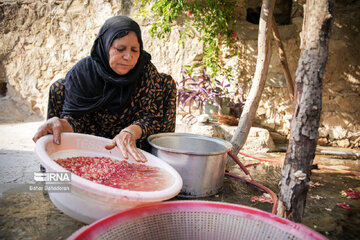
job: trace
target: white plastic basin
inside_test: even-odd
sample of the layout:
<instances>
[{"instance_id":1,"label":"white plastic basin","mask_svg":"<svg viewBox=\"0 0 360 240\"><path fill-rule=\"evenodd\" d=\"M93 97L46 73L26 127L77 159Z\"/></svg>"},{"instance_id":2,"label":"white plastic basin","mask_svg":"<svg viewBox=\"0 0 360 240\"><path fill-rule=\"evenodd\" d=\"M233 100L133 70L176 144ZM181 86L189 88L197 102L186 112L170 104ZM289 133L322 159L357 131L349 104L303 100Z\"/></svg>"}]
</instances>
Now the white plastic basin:
<instances>
[{"instance_id":1,"label":"white plastic basin","mask_svg":"<svg viewBox=\"0 0 360 240\"><path fill-rule=\"evenodd\" d=\"M148 192L142 191L135 191L119 189L100 184L87 180L72 173L71 176L71 192L53 192L49 191L49 197L55 206L69 216L75 219L88 224L112 214L127 209L141 205L164 201L177 195L180 191L182 187L182 180L177 171L168 164L155 156L149 153L142 151L147 159L146 165L160 168L170 174L169 176L167 187L161 190ZM109 157L115 160L125 160L117 147L108 151L104 146L110 143L110 139L90 135L73 133L63 133L61 137L61 145L53 144L53 135L48 135L41 138L36 142L35 151L42 165L46 168L46 172L69 172L56 163L53 159L79 156L102 157ZM137 163L130 157L126 161L133 163Z\"/></svg>"}]
</instances>

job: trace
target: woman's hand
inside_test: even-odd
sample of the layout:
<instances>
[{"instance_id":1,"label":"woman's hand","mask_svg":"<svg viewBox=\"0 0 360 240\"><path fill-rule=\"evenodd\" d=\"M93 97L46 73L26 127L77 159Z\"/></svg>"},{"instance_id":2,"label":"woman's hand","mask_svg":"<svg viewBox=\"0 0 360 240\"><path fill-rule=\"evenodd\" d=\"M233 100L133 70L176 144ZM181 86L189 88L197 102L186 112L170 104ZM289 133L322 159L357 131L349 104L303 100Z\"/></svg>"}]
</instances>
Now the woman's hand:
<instances>
[{"instance_id":1,"label":"woman's hand","mask_svg":"<svg viewBox=\"0 0 360 240\"><path fill-rule=\"evenodd\" d=\"M115 136L110 145L106 145L105 148L109 150L115 148L113 147L118 146L121 152L125 159L128 159L129 155L130 154L136 162L146 162L147 160L143 153L136 146L136 140L138 135L140 139L141 133L141 129L139 126L135 125L131 125L126 129L130 129L134 134L134 136L131 132L122 131L117 135Z\"/></svg>"},{"instance_id":2,"label":"woman's hand","mask_svg":"<svg viewBox=\"0 0 360 240\"><path fill-rule=\"evenodd\" d=\"M66 119L61 119L57 117L54 117L49 119L39 127L33 138L34 143L35 142L41 137L49 134L53 134L53 139L54 143L59 144L61 143L61 133L64 132L73 132L73 130L71 126Z\"/></svg>"}]
</instances>

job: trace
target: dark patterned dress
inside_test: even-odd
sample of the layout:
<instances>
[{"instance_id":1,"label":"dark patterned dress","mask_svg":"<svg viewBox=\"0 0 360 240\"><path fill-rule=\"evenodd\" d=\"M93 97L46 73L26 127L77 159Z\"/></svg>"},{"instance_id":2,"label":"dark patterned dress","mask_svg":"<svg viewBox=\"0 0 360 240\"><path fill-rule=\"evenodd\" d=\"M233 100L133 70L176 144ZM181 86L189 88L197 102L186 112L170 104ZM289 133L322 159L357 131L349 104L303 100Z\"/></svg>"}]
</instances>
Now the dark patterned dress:
<instances>
[{"instance_id":1,"label":"dark patterned dress","mask_svg":"<svg viewBox=\"0 0 360 240\"><path fill-rule=\"evenodd\" d=\"M153 134L165 132L175 132L176 106L176 87L175 82L171 76L157 72L155 67L150 63L145 66L144 74L138 82L135 95L131 97L130 104L120 112L112 113L107 108L100 108L93 112L86 113L81 115L66 115L62 114L62 108L64 100L64 79L61 79L52 84L50 88L47 118L51 118L55 116L67 119L75 132L95 135L112 139L124 128L133 124L140 126L142 130L142 137L137 140L137 146L142 149L148 151L150 150L150 146L147 142L147 137Z\"/></svg>"}]
</instances>

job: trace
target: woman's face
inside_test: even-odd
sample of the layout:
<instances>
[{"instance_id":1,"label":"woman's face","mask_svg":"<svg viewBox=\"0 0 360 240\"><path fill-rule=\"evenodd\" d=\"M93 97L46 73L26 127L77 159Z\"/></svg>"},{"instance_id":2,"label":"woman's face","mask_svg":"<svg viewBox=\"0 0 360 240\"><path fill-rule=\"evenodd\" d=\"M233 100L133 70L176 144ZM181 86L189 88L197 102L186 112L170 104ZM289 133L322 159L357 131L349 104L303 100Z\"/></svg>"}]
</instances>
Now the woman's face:
<instances>
[{"instance_id":1,"label":"woman's face","mask_svg":"<svg viewBox=\"0 0 360 240\"><path fill-rule=\"evenodd\" d=\"M124 36L125 37L115 39L111 45L109 51L109 64L113 71L120 75L124 75L128 73L136 64L140 55L140 45L138 41L137 37L135 33L131 31L128 35Z\"/></svg>"}]
</instances>

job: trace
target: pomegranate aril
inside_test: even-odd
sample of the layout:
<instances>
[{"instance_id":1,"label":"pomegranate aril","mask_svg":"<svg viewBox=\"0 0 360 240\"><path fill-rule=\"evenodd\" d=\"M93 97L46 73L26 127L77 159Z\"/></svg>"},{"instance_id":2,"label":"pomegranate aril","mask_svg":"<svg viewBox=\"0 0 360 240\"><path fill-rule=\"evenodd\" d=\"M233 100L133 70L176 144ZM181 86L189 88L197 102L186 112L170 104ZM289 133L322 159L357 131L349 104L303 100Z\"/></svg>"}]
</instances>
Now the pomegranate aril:
<instances>
[{"instance_id":1,"label":"pomegranate aril","mask_svg":"<svg viewBox=\"0 0 360 240\"><path fill-rule=\"evenodd\" d=\"M90 157L81 156L62 159L57 159L56 162L63 167L77 175L91 181L112 187L123 189L138 191L157 191L165 188L169 183L169 174L157 167L148 166L144 164L130 163L124 160L123 161L119 161L104 157Z\"/></svg>"}]
</instances>

